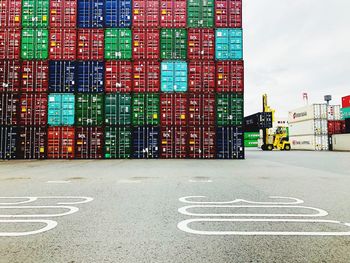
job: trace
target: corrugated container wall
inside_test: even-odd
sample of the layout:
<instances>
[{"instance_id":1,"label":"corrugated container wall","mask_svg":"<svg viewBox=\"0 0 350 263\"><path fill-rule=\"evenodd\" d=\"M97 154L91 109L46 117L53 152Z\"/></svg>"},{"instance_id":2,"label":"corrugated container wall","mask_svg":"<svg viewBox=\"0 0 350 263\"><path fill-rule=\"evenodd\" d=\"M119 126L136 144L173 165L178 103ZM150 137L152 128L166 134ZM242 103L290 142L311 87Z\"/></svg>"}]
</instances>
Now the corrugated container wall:
<instances>
[{"instance_id":1,"label":"corrugated container wall","mask_svg":"<svg viewBox=\"0 0 350 263\"><path fill-rule=\"evenodd\" d=\"M21 26L22 6L22 0L1 0L0 3L0 28L20 28Z\"/></svg>"},{"instance_id":2,"label":"corrugated container wall","mask_svg":"<svg viewBox=\"0 0 350 263\"><path fill-rule=\"evenodd\" d=\"M47 152L46 148L47 142L47 128L45 127L23 126L25 127L20 127L19 131L18 144L19 144L18 149L18 158L25 159L42 159L46 158L46 154Z\"/></svg>"},{"instance_id":3,"label":"corrugated container wall","mask_svg":"<svg viewBox=\"0 0 350 263\"><path fill-rule=\"evenodd\" d=\"M72 28L72 29L76 28L77 14L77 0L50 0L50 27L53 28Z\"/></svg>"},{"instance_id":4,"label":"corrugated container wall","mask_svg":"<svg viewBox=\"0 0 350 263\"><path fill-rule=\"evenodd\" d=\"M78 27L81 28L102 28L104 24L104 4L105 0L77 0L78 2Z\"/></svg>"},{"instance_id":5,"label":"corrugated container wall","mask_svg":"<svg viewBox=\"0 0 350 263\"><path fill-rule=\"evenodd\" d=\"M20 90L21 76L20 78L21 70L21 66L20 61L14 60L0 60L0 92L17 92Z\"/></svg>"},{"instance_id":6,"label":"corrugated container wall","mask_svg":"<svg viewBox=\"0 0 350 263\"><path fill-rule=\"evenodd\" d=\"M0 126L0 159L16 159L17 157L17 145L18 131L18 127L14 126Z\"/></svg>"}]
</instances>

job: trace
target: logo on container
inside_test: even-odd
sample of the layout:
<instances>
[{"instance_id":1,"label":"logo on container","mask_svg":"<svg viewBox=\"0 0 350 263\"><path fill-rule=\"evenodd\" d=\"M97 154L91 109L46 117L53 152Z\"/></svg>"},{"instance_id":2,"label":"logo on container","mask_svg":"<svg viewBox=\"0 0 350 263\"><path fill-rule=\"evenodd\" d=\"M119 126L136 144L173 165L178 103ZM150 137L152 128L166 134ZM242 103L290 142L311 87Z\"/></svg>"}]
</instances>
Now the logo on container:
<instances>
[{"instance_id":1,"label":"logo on container","mask_svg":"<svg viewBox=\"0 0 350 263\"><path fill-rule=\"evenodd\" d=\"M302 112L300 113L294 113L293 115L293 119L299 118L307 116L307 112Z\"/></svg>"}]
</instances>

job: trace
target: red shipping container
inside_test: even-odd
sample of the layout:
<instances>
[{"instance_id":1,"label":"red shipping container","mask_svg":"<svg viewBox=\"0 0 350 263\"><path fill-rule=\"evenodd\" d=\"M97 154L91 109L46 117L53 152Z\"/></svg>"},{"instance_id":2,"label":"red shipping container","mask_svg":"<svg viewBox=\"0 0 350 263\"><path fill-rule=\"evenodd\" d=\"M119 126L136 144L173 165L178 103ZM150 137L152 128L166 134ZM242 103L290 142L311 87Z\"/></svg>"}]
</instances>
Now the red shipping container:
<instances>
[{"instance_id":1,"label":"red shipping container","mask_svg":"<svg viewBox=\"0 0 350 263\"><path fill-rule=\"evenodd\" d=\"M171 126L175 125L184 126L187 124L187 96L186 94L176 93L162 93L160 96L160 103L161 125L166 126L166 125Z\"/></svg>"},{"instance_id":2,"label":"red shipping container","mask_svg":"<svg viewBox=\"0 0 350 263\"><path fill-rule=\"evenodd\" d=\"M135 27L139 28L143 28L147 27L148 28L155 27L155 28L159 27L159 1L149 0L134 0L133 3L133 12L132 25Z\"/></svg>"},{"instance_id":3,"label":"red shipping container","mask_svg":"<svg viewBox=\"0 0 350 263\"><path fill-rule=\"evenodd\" d=\"M350 107L350 95L348 96L342 97L342 108L346 108Z\"/></svg>"},{"instance_id":4,"label":"red shipping container","mask_svg":"<svg viewBox=\"0 0 350 263\"><path fill-rule=\"evenodd\" d=\"M215 95L213 94L189 94L188 105L189 105L188 116L188 121L190 126L211 126L215 125Z\"/></svg>"},{"instance_id":5,"label":"red shipping container","mask_svg":"<svg viewBox=\"0 0 350 263\"><path fill-rule=\"evenodd\" d=\"M18 113L19 101L18 94L0 93L0 125L17 125L17 117Z\"/></svg>"},{"instance_id":6,"label":"red shipping container","mask_svg":"<svg viewBox=\"0 0 350 263\"><path fill-rule=\"evenodd\" d=\"M13 27L20 28L21 24L21 16L22 4L22 0L0 0L0 28L6 28Z\"/></svg>"},{"instance_id":7,"label":"red shipping container","mask_svg":"<svg viewBox=\"0 0 350 263\"><path fill-rule=\"evenodd\" d=\"M186 158L187 156L187 127L182 127L166 126L161 128L161 158Z\"/></svg>"},{"instance_id":8,"label":"red shipping container","mask_svg":"<svg viewBox=\"0 0 350 263\"><path fill-rule=\"evenodd\" d=\"M43 93L24 93L20 95L20 112L19 125L47 125L47 113L48 99L48 95Z\"/></svg>"},{"instance_id":9,"label":"red shipping container","mask_svg":"<svg viewBox=\"0 0 350 263\"><path fill-rule=\"evenodd\" d=\"M216 27L233 28L242 28L242 0L216 0L215 3L215 23Z\"/></svg>"},{"instance_id":10,"label":"red shipping container","mask_svg":"<svg viewBox=\"0 0 350 263\"><path fill-rule=\"evenodd\" d=\"M328 134L330 135L337 134L341 134L345 133L346 129L346 124L344 120L334 120L336 121L329 120L328 123Z\"/></svg>"},{"instance_id":11,"label":"red shipping container","mask_svg":"<svg viewBox=\"0 0 350 263\"><path fill-rule=\"evenodd\" d=\"M188 65L189 82L188 83L189 87L189 92L196 93L214 93L215 91L215 62L213 61L190 61Z\"/></svg>"},{"instance_id":12,"label":"red shipping container","mask_svg":"<svg viewBox=\"0 0 350 263\"><path fill-rule=\"evenodd\" d=\"M78 49L77 56L78 60L103 60L104 58L104 30L102 29L79 29L78 32Z\"/></svg>"},{"instance_id":13,"label":"red shipping container","mask_svg":"<svg viewBox=\"0 0 350 263\"><path fill-rule=\"evenodd\" d=\"M160 63L157 61L149 61L143 60L141 61L135 61L133 65L133 91L138 93L138 92L142 93L149 92L159 92L160 88Z\"/></svg>"},{"instance_id":14,"label":"red shipping container","mask_svg":"<svg viewBox=\"0 0 350 263\"><path fill-rule=\"evenodd\" d=\"M50 29L50 40L49 59L52 60L75 60L76 58L76 43L77 33L75 29L67 29L58 28L54 29Z\"/></svg>"},{"instance_id":15,"label":"red shipping container","mask_svg":"<svg viewBox=\"0 0 350 263\"><path fill-rule=\"evenodd\" d=\"M189 129L188 143L189 147L189 157L193 159L211 159L215 158L215 127L206 127L190 126Z\"/></svg>"},{"instance_id":16,"label":"red shipping container","mask_svg":"<svg viewBox=\"0 0 350 263\"><path fill-rule=\"evenodd\" d=\"M53 28L76 28L77 12L77 0L50 0L50 27Z\"/></svg>"},{"instance_id":17,"label":"red shipping container","mask_svg":"<svg viewBox=\"0 0 350 263\"><path fill-rule=\"evenodd\" d=\"M189 28L188 31L188 58L196 60L197 58L198 60L205 59L214 59L215 49L215 39L214 30L212 29L207 29Z\"/></svg>"},{"instance_id":18,"label":"red shipping container","mask_svg":"<svg viewBox=\"0 0 350 263\"><path fill-rule=\"evenodd\" d=\"M23 61L22 66L22 75L21 73L22 80L22 84L21 88L22 92L45 92L48 90L49 76L49 72L48 61Z\"/></svg>"},{"instance_id":19,"label":"red shipping container","mask_svg":"<svg viewBox=\"0 0 350 263\"><path fill-rule=\"evenodd\" d=\"M101 159L103 155L103 141L104 133L102 127L76 127L76 158L81 159Z\"/></svg>"},{"instance_id":20,"label":"red shipping container","mask_svg":"<svg viewBox=\"0 0 350 263\"><path fill-rule=\"evenodd\" d=\"M21 82L20 76L21 74L21 66L19 61L9 60L0 60L0 92L18 92L20 88Z\"/></svg>"},{"instance_id":21,"label":"red shipping container","mask_svg":"<svg viewBox=\"0 0 350 263\"><path fill-rule=\"evenodd\" d=\"M40 127L26 126L20 128L18 143L19 143L19 149L18 157L21 159L42 159L46 158L46 149L47 131L47 127Z\"/></svg>"},{"instance_id":22,"label":"red shipping container","mask_svg":"<svg viewBox=\"0 0 350 263\"><path fill-rule=\"evenodd\" d=\"M48 149L47 147L48 154L47 158L54 159L73 159L75 155L74 149L75 149L75 127L48 127L48 143L47 141Z\"/></svg>"},{"instance_id":23,"label":"red shipping container","mask_svg":"<svg viewBox=\"0 0 350 263\"><path fill-rule=\"evenodd\" d=\"M128 93L132 92L132 63L129 61L106 61L105 64L105 92L119 92Z\"/></svg>"},{"instance_id":24,"label":"red shipping container","mask_svg":"<svg viewBox=\"0 0 350 263\"><path fill-rule=\"evenodd\" d=\"M12 28L9 28L5 29L0 29L0 59L20 59L20 50L21 30L19 29Z\"/></svg>"},{"instance_id":25,"label":"red shipping container","mask_svg":"<svg viewBox=\"0 0 350 263\"><path fill-rule=\"evenodd\" d=\"M133 59L137 60L138 59L158 59L159 57L159 48L160 50L159 42L159 38L160 38L158 29L146 29L137 28L133 29Z\"/></svg>"},{"instance_id":26,"label":"red shipping container","mask_svg":"<svg viewBox=\"0 0 350 263\"><path fill-rule=\"evenodd\" d=\"M244 89L244 61L221 61L217 62L216 69L216 81L217 79L216 91L219 93L243 93Z\"/></svg>"},{"instance_id":27,"label":"red shipping container","mask_svg":"<svg viewBox=\"0 0 350 263\"><path fill-rule=\"evenodd\" d=\"M187 1L185 0L179 0L175 1L173 0L161 0L160 3L160 10L161 8L160 15L160 27L163 28L185 28L187 25Z\"/></svg>"}]
</instances>

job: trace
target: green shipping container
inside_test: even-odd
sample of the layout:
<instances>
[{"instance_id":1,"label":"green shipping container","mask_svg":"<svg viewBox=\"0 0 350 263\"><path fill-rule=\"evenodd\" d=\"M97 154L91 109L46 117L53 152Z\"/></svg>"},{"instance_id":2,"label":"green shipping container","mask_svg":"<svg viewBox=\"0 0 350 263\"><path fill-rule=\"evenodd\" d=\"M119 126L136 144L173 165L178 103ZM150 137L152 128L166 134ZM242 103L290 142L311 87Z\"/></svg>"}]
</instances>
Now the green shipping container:
<instances>
[{"instance_id":1,"label":"green shipping container","mask_svg":"<svg viewBox=\"0 0 350 263\"><path fill-rule=\"evenodd\" d=\"M244 109L243 104L243 97L242 95L232 94L217 94L216 100L217 104L216 113L217 125L220 126L227 126L231 125L238 126L243 124L243 113Z\"/></svg>"},{"instance_id":2,"label":"green shipping container","mask_svg":"<svg viewBox=\"0 0 350 263\"><path fill-rule=\"evenodd\" d=\"M160 101L159 94L147 93L139 93L133 95L132 102L132 125L136 126L151 125L159 125L159 107Z\"/></svg>"},{"instance_id":3,"label":"green shipping container","mask_svg":"<svg viewBox=\"0 0 350 263\"><path fill-rule=\"evenodd\" d=\"M161 59L186 59L187 55L187 30L185 29L178 29L170 28L172 29L166 28L168 29L161 29L161 41L160 39L161 47Z\"/></svg>"},{"instance_id":4,"label":"green shipping container","mask_svg":"<svg viewBox=\"0 0 350 263\"><path fill-rule=\"evenodd\" d=\"M349 118L350 118L350 107L346 108L341 108L341 115L343 120Z\"/></svg>"},{"instance_id":5,"label":"green shipping container","mask_svg":"<svg viewBox=\"0 0 350 263\"><path fill-rule=\"evenodd\" d=\"M104 97L102 94L77 94L76 99L77 97L76 106L76 126L101 126L104 121L103 109L104 109L103 105Z\"/></svg>"},{"instance_id":6,"label":"green shipping container","mask_svg":"<svg viewBox=\"0 0 350 263\"><path fill-rule=\"evenodd\" d=\"M260 137L260 133L258 132L245 132L244 135L244 139L247 140L258 140Z\"/></svg>"},{"instance_id":7,"label":"green shipping container","mask_svg":"<svg viewBox=\"0 0 350 263\"><path fill-rule=\"evenodd\" d=\"M131 123L131 95L129 94L120 93L117 93L113 94L106 94L105 99L105 124L108 125L130 125Z\"/></svg>"},{"instance_id":8,"label":"green shipping container","mask_svg":"<svg viewBox=\"0 0 350 263\"><path fill-rule=\"evenodd\" d=\"M116 59L123 60L127 60L132 58L132 36L131 29L110 28L105 30L105 59L110 60Z\"/></svg>"},{"instance_id":9,"label":"green shipping container","mask_svg":"<svg viewBox=\"0 0 350 263\"><path fill-rule=\"evenodd\" d=\"M22 30L21 49L21 58L25 60L44 60L48 58L48 34L49 36L48 30L44 29L28 29L28 28Z\"/></svg>"},{"instance_id":10,"label":"green shipping container","mask_svg":"<svg viewBox=\"0 0 350 263\"><path fill-rule=\"evenodd\" d=\"M210 28L214 27L214 0L188 0L187 9L187 26L191 28Z\"/></svg>"},{"instance_id":11,"label":"green shipping container","mask_svg":"<svg viewBox=\"0 0 350 263\"><path fill-rule=\"evenodd\" d=\"M22 27L25 28L48 28L49 18L49 0L23 0L22 3Z\"/></svg>"},{"instance_id":12,"label":"green shipping container","mask_svg":"<svg viewBox=\"0 0 350 263\"><path fill-rule=\"evenodd\" d=\"M258 147L258 141L256 140L244 140L244 146L247 147Z\"/></svg>"},{"instance_id":13,"label":"green shipping container","mask_svg":"<svg viewBox=\"0 0 350 263\"><path fill-rule=\"evenodd\" d=\"M105 126L105 158L108 159L125 159L130 158L131 154L131 128L126 126L116 127L107 126L106 128Z\"/></svg>"}]
</instances>

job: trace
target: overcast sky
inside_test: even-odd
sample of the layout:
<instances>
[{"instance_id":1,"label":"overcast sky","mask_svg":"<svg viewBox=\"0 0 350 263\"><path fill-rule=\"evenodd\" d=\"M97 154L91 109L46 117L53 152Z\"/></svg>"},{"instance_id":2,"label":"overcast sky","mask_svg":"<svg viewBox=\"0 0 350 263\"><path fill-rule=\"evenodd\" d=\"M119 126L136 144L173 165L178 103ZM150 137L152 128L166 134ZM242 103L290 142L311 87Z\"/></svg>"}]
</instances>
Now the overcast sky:
<instances>
[{"instance_id":1,"label":"overcast sky","mask_svg":"<svg viewBox=\"0 0 350 263\"><path fill-rule=\"evenodd\" d=\"M333 104L340 104L340 98L345 95L350 95L350 0L244 0L244 56L246 69L245 74L245 101L246 115L261 111L261 95L266 92L269 96L269 104L276 109L277 116L287 116L288 110L303 106L302 93L308 91L310 103L322 102L324 95L329 94L333 95Z\"/></svg>"}]
</instances>

